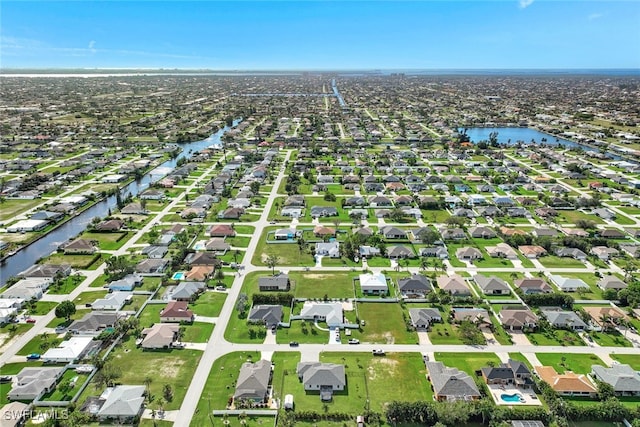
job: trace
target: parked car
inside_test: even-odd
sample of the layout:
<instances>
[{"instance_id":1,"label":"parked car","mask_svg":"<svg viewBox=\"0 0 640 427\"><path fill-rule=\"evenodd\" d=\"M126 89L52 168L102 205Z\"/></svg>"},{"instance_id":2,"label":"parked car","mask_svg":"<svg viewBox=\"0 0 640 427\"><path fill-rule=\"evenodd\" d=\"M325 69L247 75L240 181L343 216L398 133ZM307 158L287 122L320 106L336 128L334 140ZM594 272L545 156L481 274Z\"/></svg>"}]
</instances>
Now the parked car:
<instances>
[{"instance_id":1,"label":"parked car","mask_svg":"<svg viewBox=\"0 0 640 427\"><path fill-rule=\"evenodd\" d=\"M32 353L27 356L27 360L39 360L41 356L39 353Z\"/></svg>"},{"instance_id":2,"label":"parked car","mask_svg":"<svg viewBox=\"0 0 640 427\"><path fill-rule=\"evenodd\" d=\"M358 344L361 342L357 339L349 339L348 342L350 344Z\"/></svg>"},{"instance_id":3,"label":"parked car","mask_svg":"<svg viewBox=\"0 0 640 427\"><path fill-rule=\"evenodd\" d=\"M296 341L292 341L288 344L292 347L296 347L299 346L299 343Z\"/></svg>"},{"instance_id":4,"label":"parked car","mask_svg":"<svg viewBox=\"0 0 640 427\"><path fill-rule=\"evenodd\" d=\"M225 291L228 289L224 286L217 286L216 285L215 290L220 291Z\"/></svg>"},{"instance_id":5,"label":"parked car","mask_svg":"<svg viewBox=\"0 0 640 427\"><path fill-rule=\"evenodd\" d=\"M0 379L0 383L8 383L12 381L11 377L9 376L1 376Z\"/></svg>"},{"instance_id":6,"label":"parked car","mask_svg":"<svg viewBox=\"0 0 640 427\"><path fill-rule=\"evenodd\" d=\"M66 332L66 327L62 326L57 326L55 329L55 333L60 334Z\"/></svg>"},{"instance_id":7,"label":"parked car","mask_svg":"<svg viewBox=\"0 0 640 427\"><path fill-rule=\"evenodd\" d=\"M385 355L385 351L381 349L374 349L372 352L373 355L376 356L383 356Z\"/></svg>"},{"instance_id":8,"label":"parked car","mask_svg":"<svg viewBox=\"0 0 640 427\"><path fill-rule=\"evenodd\" d=\"M30 318L29 317L26 321L26 323L36 323L36 319Z\"/></svg>"}]
</instances>

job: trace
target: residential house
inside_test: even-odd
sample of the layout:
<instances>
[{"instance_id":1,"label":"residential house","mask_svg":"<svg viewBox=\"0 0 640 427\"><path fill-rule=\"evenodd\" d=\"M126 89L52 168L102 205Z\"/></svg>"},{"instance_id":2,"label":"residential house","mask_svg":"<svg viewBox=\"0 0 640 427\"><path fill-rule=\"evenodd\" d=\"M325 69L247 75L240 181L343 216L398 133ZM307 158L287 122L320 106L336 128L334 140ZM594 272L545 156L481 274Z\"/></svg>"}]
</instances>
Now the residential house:
<instances>
[{"instance_id":1,"label":"residential house","mask_svg":"<svg viewBox=\"0 0 640 427\"><path fill-rule=\"evenodd\" d=\"M541 312L552 326L556 328L576 330L583 330L587 328L587 324L573 311L559 310L549 310L543 309Z\"/></svg>"},{"instance_id":2,"label":"residential house","mask_svg":"<svg viewBox=\"0 0 640 427\"><path fill-rule=\"evenodd\" d=\"M192 265L191 269L185 273L184 278L189 281L195 281L200 282L208 280L213 274L215 267L210 265Z\"/></svg>"},{"instance_id":3,"label":"residential house","mask_svg":"<svg viewBox=\"0 0 640 427\"><path fill-rule=\"evenodd\" d=\"M607 229L603 230L600 230L599 233L600 237L610 239L623 239L627 237L626 234L621 231L617 229Z\"/></svg>"},{"instance_id":4,"label":"residential house","mask_svg":"<svg viewBox=\"0 0 640 427\"><path fill-rule=\"evenodd\" d=\"M467 237L463 229L459 228L442 228L444 229L439 230L443 240L465 240Z\"/></svg>"},{"instance_id":5,"label":"residential house","mask_svg":"<svg viewBox=\"0 0 640 427\"><path fill-rule=\"evenodd\" d=\"M326 322L329 328L339 327L343 325L343 315L342 304L338 302L321 302L305 301L302 308L300 315L299 314L300 319L311 320L315 322L322 321Z\"/></svg>"},{"instance_id":6,"label":"residential house","mask_svg":"<svg viewBox=\"0 0 640 427\"><path fill-rule=\"evenodd\" d=\"M558 275L550 275L549 277L552 282L562 291L567 292L575 292L581 288L589 292L589 287L582 279L566 277Z\"/></svg>"},{"instance_id":7,"label":"residential house","mask_svg":"<svg viewBox=\"0 0 640 427\"><path fill-rule=\"evenodd\" d=\"M142 254L146 256L151 259L162 259L166 255L168 251L168 247L164 245L150 245L142 248Z\"/></svg>"},{"instance_id":8,"label":"residential house","mask_svg":"<svg viewBox=\"0 0 640 427\"><path fill-rule=\"evenodd\" d=\"M426 361L426 365L428 372L428 380L432 383L434 394L434 398L438 401L442 401L475 400L480 399L481 395L473 379L466 373L455 368L446 367L442 362L430 361Z\"/></svg>"},{"instance_id":9,"label":"residential house","mask_svg":"<svg viewBox=\"0 0 640 427\"><path fill-rule=\"evenodd\" d=\"M359 277L360 288L363 294L368 295L386 295L388 292L387 280L383 273L368 273L366 274L360 274Z\"/></svg>"},{"instance_id":10,"label":"residential house","mask_svg":"<svg viewBox=\"0 0 640 427\"><path fill-rule=\"evenodd\" d=\"M376 247L363 245L359 247L358 253L359 253L361 257L365 258L370 258L375 256L379 256L382 252Z\"/></svg>"},{"instance_id":11,"label":"residential house","mask_svg":"<svg viewBox=\"0 0 640 427\"><path fill-rule=\"evenodd\" d=\"M537 327L538 321L538 317L527 307L521 307L523 308L513 309L503 308L499 313L498 317L505 328L511 330L534 329Z\"/></svg>"},{"instance_id":12,"label":"residential house","mask_svg":"<svg viewBox=\"0 0 640 427\"><path fill-rule=\"evenodd\" d=\"M310 209L310 215L312 218L327 217L334 216L338 216L338 208L331 206L312 206Z\"/></svg>"},{"instance_id":13,"label":"residential house","mask_svg":"<svg viewBox=\"0 0 640 427\"><path fill-rule=\"evenodd\" d=\"M344 366L338 364L315 362L300 362L297 366L297 373L298 377L303 383L305 391L320 391L320 396L322 401L331 401L333 392L345 390L346 384L346 379Z\"/></svg>"},{"instance_id":14,"label":"residential house","mask_svg":"<svg viewBox=\"0 0 640 427\"><path fill-rule=\"evenodd\" d=\"M544 280L540 278L522 278L514 281L515 286L522 290L524 294L548 293L552 292L551 286Z\"/></svg>"},{"instance_id":15,"label":"residential house","mask_svg":"<svg viewBox=\"0 0 640 427\"><path fill-rule=\"evenodd\" d=\"M119 420L119 422L130 422L138 418L142 413L144 406L146 387L143 385L118 385L118 386L106 388L100 397L101 406L97 413L98 420L102 422L111 419Z\"/></svg>"},{"instance_id":16,"label":"residential house","mask_svg":"<svg viewBox=\"0 0 640 427\"><path fill-rule=\"evenodd\" d=\"M170 300L192 302L196 300L201 293L205 291L207 286L205 282L191 281L182 281L172 289L169 295Z\"/></svg>"},{"instance_id":17,"label":"residential house","mask_svg":"<svg viewBox=\"0 0 640 427\"><path fill-rule=\"evenodd\" d=\"M173 344L177 341L180 326L176 324L160 323L155 323L152 327L143 329L141 333L142 340L140 344L143 349L162 349L171 348Z\"/></svg>"},{"instance_id":18,"label":"residential house","mask_svg":"<svg viewBox=\"0 0 640 427\"><path fill-rule=\"evenodd\" d=\"M396 245L387 247L387 257L390 259L399 259L412 258L416 258L416 255L411 248L406 246L400 245Z\"/></svg>"},{"instance_id":19,"label":"residential house","mask_svg":"<svg viewBox=\"0 0 640 427\"><path fill-rule=\"evenodd\" d=\"M591 323L599 326L604 329L612 329L616 327L616 324L623 320L627 320L628 318L624 312L618 307L608 305L610 306L584 306L583 309L591 318Z\"/></svg>"},{"instance_id":20,"label":"residential house","mask_svg":"<svg viewBox=\"0 0 640 427\"><path fill-rule=\"evenodd\" d=\"M490 318L489 314L486 309L473 307L472 308L460 307L453 307L451 311L452 313L453 320L456 324L466 320L467 321L475 322L477 321L482 324L490 324Z\"/></svg>"},{"instance_id":21,"label":"residential house","mask_svg":"<svg viewBox=\"0 0 640 427\"><path fill-rule=\"evenodd\" d=\"M283 217L300 218L302 215L302 208L298 207L290 206L286 206L281 209L281 214Z\"/></svg>"},{"instance_id":22,"label":"residential house","mask_svg":"<svg viewBox=\"0 0 640 427\"><path fill-rule=\"evenodd\" d=\"M532 233L534 236L539 238L542 237L556 237L559 233L559 231L555 229L551 228L543 227L539 227L541 228L535 228Z\"/></svg>"},{"instance_id":23,"label":"residential house","mask_svg":"<svg viewBox=\"0 0 640 427\"><path fill-rule=\"evenodd\" d=\"M502 242L494 246L486 246L485 248L488 254L492 257L511 259L518 259L518 256L515 250L509 245L506 243Z\"/></svg>"},{"instance_id":24,"label":"residential house","mask_svg":"<svg viewBox=\"0 0 640 427\"><path fill-rule=\"evenodd\" d=\"M61 343L57 347L48 349L41 357L43 361L55 363L72 363L82 358L86 353L86 352L93 342L93 337L87 336L79 336L77 337L73 337Z\"/></svg>"},{"instance_id":25,"label":"residential house","mask_svg":"<svg viewBox=\"0 0 640 427\"><path fill-rule=\"evenodd\" d=\"M338 241L332 242L317 242L315 246L315 252L316 256L324 256L332 258L340 258L340 245Z\"/></svg>"},{"instance_id":26,"label":"residential house","mask_svg":"<svg viewBox=\"0 0 640 427\"><path fill-rule=\"evenodd\" d=\"M254 305L251 309L248 318L248 322L253 323L257 323L262 324L269 328L276 326L282 321L283 317L283 309L281 305Z\"/></svg>"},{"instance_id":27,"label":"residential house","mask_svg":"<svg viewBox=\"0 0 640 427\"><path fill-rule=\"evenodd\" d=\"M119 319L123 318L123 315L115 312L107 312L93 311L86 314L80 319L74 321L68 326L67 330L73 334L97 336L106 328L115 327Z\"/></svg>"},{"instance_id":28,"label":"residential house","mask_svg":"<svg viewBox=\"0 0 640 427\"><path fill-rule=\"evenodd\" d=\"M419 255L423 257L432 257L442 259L448 259L448 252L445 246L432 246L430 247L422 247L419 251Z\"/></svg>"},{"instance_id":29,"label":"residential house","mask_svg":"<svg viewBox=\"0 0 640 427\"><path fill-rule=\"evenodd\" d=\"M236 234L232 226L225 224L216 224L212 225L208 232L210 237L234 237Z\"/></svg>"},{"instance_id":30,"label":"residential house","mask_svg":"<svg viewBox=\"0 0 640 427\"><path fill-rule=\"evenodd\" d=\"M536 259L541 256L546 255L546 251L543 247L536 245L521 245L523 246L518 246L518 250L527 258L532 259Z\"/></svg>"},{"instance_id":31,"label":"residential house","mask_svg":"<svg viewBox=\"0 0 640 427\"><path fill-rule=\"evenodd\" d=\"M393 226L385 226L380 228L380 234L382 234L383 235L385 239L407 239L407 235L406 231L405 231Z\"/></svg>"},{"instance_id":32,"label":"residential house","mask_svg":"<svg viewBox=\"0 0 640 427\"><path fill-rule=\"evenodd\" d=\"M514 386L525 389L531 389L534 385L531 372L523 362L517 361L509 358L508 361L497 366L491 367L485 367L481 369L482 376L486 384L506 386Z\"/></svg>"},{"instance_id":33,"label":"residential house","mask_svg":"<svg viewBox=\"0 0 640 427\"><path fill-rule=\"evenodd\" d=\"M236 385L235 391L233 397L234 401L243 400L247 400L255 402L266 402L268 398L269 385L272 375L272 363L268 360L260 360L254 363L246 362L241 366Z\"/></svg>"},{"instance_id":34,"label":"residential house","mask_svg":"<svg viewBox=\"0 0 640 427\"><path fill-rule=\"evenodd\" d=\"M437 281L438 287L442 290L454 296L466 296L471 295L471 291L465 279L459 275L455 274L451 276L438 276Z\"/></svg>"},{"instance_id":35,"label":"residential house","mask_svg":"<svg viewBox=\"0 0 640 427\"><path fill-rule=\"evenodd\" d=\"M590 253L594 255L600 259L600 260L607 261L614 256L618 255L619 251L617 249L604 246L595 246L591 248Z\"/></svg>"},{"instance_id":36,"label":"residential house","mask_svg":"<svg viewBox=\"0 0 640 427\"><path fill-rule=\"evenodd\" d=\"M113 281L106 285L110 292L119 291L123 291L128 292L133 291L136 286L140 286L143 282L144 278L138 274L135 273L127 275L121 279Z\"/></svg>"},{"instance_id":37,"label":"residential house","mask_svg":"<svg viewBox=\"0 0 640 427\"><path fill-rule=\"evenodd\" d=\"M469 229L469 233L472 238L486 238L484 239L492 238L496 237L496 232L491 229L487 227L483 226L475 226L477 227L472 227Z\"/></svg>"},{"instance_id":38,"label":"residential house","mask_svg":"<svg viewBox=\"0 0 640 427\"><path fill-rule=\"evenodd\" d=\"M234 207L229 207L231 208L227 208L218 214L218 218L223 219L231 219L236 220L241 218L241 217L245 212L246 211L242 208Z\"/></svg>"},{"instance_id":39,"label":"residential house","mask_svg":"<svg viewBox=\"0 0 640 427\"><path fill-rule=\"evenodd\" d=\"M316 225L318 226L315 226L313 231L315 236L323 238L328 237L335 237L336 233L336 229L334 228L320 225Z\"/></svg>"},{"instance_id":40,"label":"residential house","mask_svg":"<svg viewBox=\"0 0 640 427\"><path fill-rule=\"evenodd\" d=\"M544 381L550 385L552 389L561 396L573 396L596 397L598 391L589 379L587 375L578 374L568 371L563 374L558 374L552 366L536 366L535 370L538 376Z\"/></svg>"},{"instance_id":41,"label":"residential house","mask_svg":"<svg viewBox=\"0 0 640 427\"><path fill-rule=\"evenodd\" d=\"M158 275L163 274L165 270L169 263L169 259L145 259L136 264L136 272L142 275Z\"/></svg>"},{"instance_id":42,"label":"residential house","mask_svg":"<svg viewBox=\"0 0 640 427\"><path fill-rule=\"evenodd\" d=\"M435 322L442 322L442 317L440 311L436 308L409 308L409 314L411 321L413 327L417 329L427 329L429 325Z\"/></svg>"},{"instance_id":43,"label":"residential house","mask_svg":"<svg viewBox=\"0 0 640 427\"><path fill-rule=\"evenodd\" d=\"M71 272L71 266L68 264L62 264L58 265L54 264L36 264L31 267L25 271L19 274L19 276L27 278L53 278L60 274L63 277L67 277Z\"/></svg>"},{"instance_id":44,"label":"residential house","mask_svg":"<svg viewBox=\"0 0 640 427\"><path fill-rule=\"evenodd\" d=\"M0 296L0 298L5 299L29 301L34 300L39 300L52 282L52 278L44 278L31 277L27 278L21 279L3 292Z\"/></svg>"},{"instance_id":45,"label":"residential house","mask_svg":"<svg viewBox=\"0 0 640 427\"><path fill-rule=\"evenodd\" d=\"M128 215L144 215L148 214L148 211L144 208L142 207L141 203L137 202L132 202L125 206L121 209L121 214Z\"/></svg>"},{"instance_id":46,"label":"residential house","mask_svg":"<svg viewBox=\"0 0 640 427\"><path fill-rule=\"evenodd\" d=\"M476 248L465 246L467 247L462 247L456 250L456 257L460 260L472 261L479 259L483 259L483 256L480 250Z\"/></svg>"},{"instance_id":47,"label":"residential house","mask_svg":"<svg viewBox=\"0 0 640 427\"><path fill-rule=\"evenodd\" d=\"M195 253L191 253L185 257L185 263L194 267L197 266L205 266L215 268L219 267L222 263L220 259L214 254L210 252L197 252Z\"/></svg>"},{"instance_id":48,"label":"residential house","mask_svg":"<svg viewBox=\"0 0 640 427\"><path fill-rule=\"evenodd\" d=\"M556 254L560 257L567 257L571 258L576 259L579 261L585 261L587 258L587 254L584 253L584 252L577 248L559 248L556 250Z\"/></svg>"},{"instance_id":49,"label":"residential house","mask_svg":"<svg viewBox=\"0 0 640 427\"><path fill-rule=\"evenodd\" d=\"M122 292L116 291L108 294L103 298L95 300L91 305L92 310L113 310L117 311L121 310L124 305L132 300L133 294L132 292Z\"/></svg>"},{"instance_id":50,"label":"residential house","mask_svg":"<svg viewBox=\"0 0 640 427\"><path fill-rule=\"evenodd\" d=\"M511 292L509 285L502 279L495 276L486 277L486 276L480 274L474 275L474 280L481 289L485 295L509 295Z\"/></svg>"},{"instance_id":51,"label":"residential house","mask_svg":"<svg viewBox=\"0 0 640 427\"><path fill-rule=\"evenodd\" d=\"M194 314L188 307L187 302L183 301L170 301L164 309L160 313L160 320L167 323L172 322L185 322L189 323L193 322L194 318Z\"/></svg>"},{"instance_id":52,"label":"residential house","mask_svg":"<svg viewBox=\"0 0 640 427\"><path fill-rule=\"evenodd\" d=\"M274 236L275 240L293 240L296 235L296 231L293 229L289 228L286 228L282 229L276 229L274 233Z\"/></svg>"},{"instance_id":53,"label":"residential house","mask_svg":"<svg viewBox=\"0 0 640 427\"><path fill-rule=\"evenodd\" d=\"M612 386L615 394L618 396L640 396L640 374L628 365L624 364L613 364L610 368L598 365L592 365L591 377L597 380L608 384Z\"/></svg>"},{"instance_id":54,"label":"residential house","mask_svg":"<svg viewBox=\"0 0 640 427\"><path fill-rule=\"evenodd\" d=\"M0 408L0 421L2 427L21 427L25 425L27 417L31 415L29 405L18 401L14 401L6 404Z\"/></svg>"},{"instance_id":55,"label":"residential house","mask_svg":"<svg viewBox=\"0 0 640 427\"><path fill-rule=\"evenodd\" d=\"M611 289L616 290L626 289L628 286L626 283L616 276L612 275L608 275L603 277L598 281L597 286L603 290Z\"/></svg>"},{"instance_id":56,"label":"residential house","mask_svg":"<svg viewBox=\"0 0 640 427\"><path fill-rule=\"evenodd\" d=\"M403 298L424 298L429 293L433 291L433 289L429 279L425 276L420 274L414 274L409 277L398 279L398 288Z\"/></svg>"},{"instance_id":57,"label":"residential house","mask_svg":"<svg viewBox=\"0 0 640 427\"><path fill-rule=\"evenodd\" d=\"M66 368L48 367L24 367L15 377L12 388L7 394L7 398L10 400L31 401L39 398L43 395L55 389L58 380L64 372Z\"/></svg>"},{"instance_id":58,"label":"residential house","mask_svg":"<svg viewBox=\"0 0 640 427\"><path fill-rule=\"evenodd\" d=\"M290 281L288 275L284 274L280 274L276 276L272 276L260 277L258 280L258 284L260 292L267 291L288 291L290 288Z\"/></svg>"}]
</instances>

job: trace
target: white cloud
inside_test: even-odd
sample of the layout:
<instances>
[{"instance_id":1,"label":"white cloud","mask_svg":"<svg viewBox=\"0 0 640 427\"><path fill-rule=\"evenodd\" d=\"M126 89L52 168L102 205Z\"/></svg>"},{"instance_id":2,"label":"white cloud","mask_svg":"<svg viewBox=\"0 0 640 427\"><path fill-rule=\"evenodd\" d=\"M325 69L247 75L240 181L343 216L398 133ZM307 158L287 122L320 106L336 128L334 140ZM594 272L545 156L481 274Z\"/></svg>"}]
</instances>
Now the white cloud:
<instances>
[{"instance_id":1,"label":"white cloud","mask_svg":"<svg viewBox=\"0 0 640 427\"><path fill-rule=\"evenodd\" d=\"M604 16L603 14L599 13L593 13L588 16L588 20L591 21L598 19Z\"/></svg>"},{"instance_id":2,"label":"white cloud","mask_svg":"<svg viewBox=\"0 0 640 427\"><path fill-rule=\"evenodd\" d=\"M519 0L519 4L520 8L524 9L525 8L531 5L534 1L535 0Z\"/></svg>"},{"instance_id":3,"label":"white cloud","mask_svg":"<svg viewBox=\"0 0 640 427\"><path fill-rule=\"evenodd\" d=\"M88 48L90 51L90 52L95 54L97 50L95 48L95 44L96 44L95 40L91 40L89 43Z\"/></svg>"}]
</instances>

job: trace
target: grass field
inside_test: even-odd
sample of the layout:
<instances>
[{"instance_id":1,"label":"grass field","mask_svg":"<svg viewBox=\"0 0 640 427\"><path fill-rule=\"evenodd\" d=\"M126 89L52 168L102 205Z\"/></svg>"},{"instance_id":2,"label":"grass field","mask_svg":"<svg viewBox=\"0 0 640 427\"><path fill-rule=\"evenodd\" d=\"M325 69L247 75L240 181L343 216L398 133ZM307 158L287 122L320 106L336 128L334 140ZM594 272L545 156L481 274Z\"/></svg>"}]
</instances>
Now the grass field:
<instances>
[{"instance_id":1,"label":"grass field","mask_svg":"<svg viewBox=\"0 0 640 427\"><path fill-rule=\"evenodd\" d=\"M469 374L470 376L475 377L475 371L487 366L489 362L493 362L496 366L500 364L500 359L493 353L451 353L435 352L435 359L441 362L448 367L455 367Z\"/></svg>"},{"instance_id":2,"label":"grass field","mask_svg":"<svg viewBox=\"0 0 640 427\"><path fill-rule=\"evenodd\" d=\"M616 347L632 347L633 345L628 340L624 338L623 334L617 331L599 332L594 331L589 333L589 334L597 344L601 346Z\"/></svg>"},{"instance_id":3,"label":"grass field","mask_svg":"<svg viewBox=\"0 0 640 427\"><path fill-rule=\"evenodd\" d=\"M160 312L167 304L147 304L140 314L139 319L141 328L151 327L154 324L160 322Z\"/></svg>"},{"instance_id":4,"label":"grass field","mask_svg":"<svg viewBox=\"0 0 640 427\"><path fill-rule=\"evenodd\" d=\"M546 366L553 366L557 373L561 373L568 369L578 374L586 374L591 372L591 365L599 365L606 366L604 362L597 356L592 354L573 354L567 355L555 353L536 353L536 356L541 363Z\"/></svg>"},{"instance_id":5,"label":"grass field","mask_svg":"<svg viewBox=\"0 0 640 427\"><path fill-rule=\"evenodd\" d=\"M576 332L564 330L555 330L547 333L538 332L532 333L526 333L528 339L533 345L550 346L562 345L563 346L581 346L585 345L584 341L578 336Z\"/></svg>"},{"instance_id":6,"label":"grass field","mask_svg":"<svg viewBox=\"0 0 640 427\"><path fill-rule=\"evenodd\" d=\"M209 420L207 415L211 409L225 409L229 398L234 393L236 380L241 366L245 361L256 361L260 359L260 352L232 352L221 357L214 362L200 398L196 411L191 421L191 425L198 426L204 426L209 425Z\"/></svg>"},{"instance_id":7,"label":"grass field","mask_svg":"<svg viewBox=\"0 0 640 427\"><path fill-rule=\"evenodd\" d=\"M173 390L174 396L173 400L165 405L165 410L174 410L179 408L189 385L198 363L202 355L201 351L195 350L179 349L156 351L144 351L136 347L134 337L130 337L116 348L112 354L113 363L121 368L122 375L118 381L124 384L144 384L144 379L148 376L155 380L150 384L150 394L161 397L164 384L170 384Z\"/></svg>"},{"instance_id":8,"label":"grass field","mask_svg":"<svg viewBox=\"0 0 640 427\"><path fill-rule=\"evenodd\" d=\"M195 302L190 304L190 308L195 314L208 317L216 317L219 315L227 296L225 292L206 291L198 297L198 298Z\"/></svg>"},{"instance_id":9,"label":"grass field","mask_svg":"<svg viewBox=\"0 0 640 427\"><path fill-rule=\"evenodd\" d=\"M128 240L133 234L132 232L97 233L98 232L86 232L81 235L81 238L90 240L97 241L99 246L101 250L116 250L121 248Z\"/></svg>"},{"instance_id":10,"label":"grass field","mask_svg":"<svg viewBox=\"0 0 640 427\"><path fill-rule=\"evenodd\" d=\"M398 303L383 303L370 302L366 303L357 303L357 310L360 320L365 321L365 325L358 330L352 331L352 337L358 339L362 342L370 343L399 344L411 344L418 343L418 338L416 333L412 331L407 331L403 316L403 311L401 307Z\"/></svg>"},{"instance_id":11,"label":"grass field","mask_svg":"<svg viewBox=\"0 0 640 427\"><path fill-rule=\"evenodd\" d=\"M358 273L335 272L322 270L324 271L318 273L302 272L291 272L289 276L291 280L295 281L295 290L294 292L296 297L313 298L322 298L326 295L330 298L354 298L353 278L357 277Z\"/></svg>"},{"instance_id":12,"label":"grass field","mask_svg":"<svg viewBox=\"0 0 640 427\"><path fill-rule=\"evenodd\" d=\"M0 205L0 220L4 221L5 220L14 218L23 212L24 212L37 206L44 201L40 199L27 200L17 199L5 199Z\"/></svg>"},{"instance_id":13,"label":"grass field","mask_svg":"<svg viewBox=\"0 0 640 427\"><path fill-rule=\"evenodd\" d=\"M572 258L566 257L560 257L553 255L549 255L538 258L541 264L548 268L586 268L586 266L581 262Z\"/></svg>"},{"instance_id":14,"label":"grass field","mask_svg":"<svg viewBox=\"0 0 640 427\"><path fill-rule=\"evenodd\" d=\"M634 370L640 370L640 358L636 355L632 355L613 354L609 355L615 360L623 364L627 364L631 366Z\"/></svg>"},{"instance_id":15,"label":"grass field","mask_svg":"<svg viewBox=\"0 0 640 427\"><path fill-rule=\"evenodd\" d=\"M19 355L26 356L33 353L38 353L42 354L46 351L46 347L41 347L41 344L47 343L50 346L47 348L53 348L58 346L63 339L58 338L52 334L42 334L36 336L24 345L17 353Z\"/></svg>"},{"instance_id":16,"label":"grass field","mask_svg":"<svg viewBox=\"0 0 640 427\"><path fill-rule=\"evenodd\" d=\"M185 326L185 333L182 339L183 342L205 343L209 339L214 328L214 324L210 323L200 322L194 322L193 324Z\"/></svg>"}]
</instances>

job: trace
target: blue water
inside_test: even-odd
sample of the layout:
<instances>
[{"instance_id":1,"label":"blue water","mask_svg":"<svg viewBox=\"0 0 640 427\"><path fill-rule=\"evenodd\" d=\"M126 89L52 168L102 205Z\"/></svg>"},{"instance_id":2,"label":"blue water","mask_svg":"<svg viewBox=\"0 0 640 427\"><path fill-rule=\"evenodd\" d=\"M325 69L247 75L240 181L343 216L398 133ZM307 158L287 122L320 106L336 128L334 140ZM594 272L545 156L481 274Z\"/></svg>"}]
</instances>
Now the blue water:
<instances>
[{"instance_id":1,"label":"blue water","mask_svg":"<svg viewBox=\"0 0 640 427\"><path fill-rule=\"evenodd\" d=\"M172 278L175 280L180 280L184 279L185 274L183 273L185 272L176 272L173 276Z\"/></svg>"},{"instance_id":2,"label":"blue water","mask_svg":"<svg viewBox=\"0 0 640 427\"><path fill-rule=\"evenodd\" d=\"M521 398L519 394L502 394L500 397L502 401L513 403L519 403Z\"/></svg>"},{"instance_id":3,"label":"blue water","mask_svg":"<svg viewBox=\"0 0 640 427\"><path fill-rule=\"evenodd\" d=\"M517 142L530 143L533 141L539 144L543 144L542 139L546 138L545 144L554 145L562 144L566 147L581 147L585 149L589 148L572 141L541 132L535 129L519 127L507 127L503 128L471 128L467 129L467 134L472 142L477 143L483 140L489 141L489 136L493 131L498 133L497 139L500 144L516 144Z\"/></svg>"}]
</instances>

